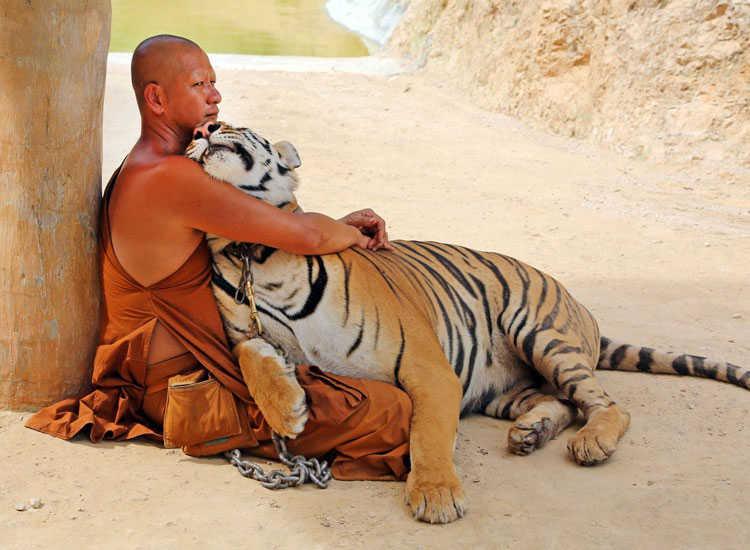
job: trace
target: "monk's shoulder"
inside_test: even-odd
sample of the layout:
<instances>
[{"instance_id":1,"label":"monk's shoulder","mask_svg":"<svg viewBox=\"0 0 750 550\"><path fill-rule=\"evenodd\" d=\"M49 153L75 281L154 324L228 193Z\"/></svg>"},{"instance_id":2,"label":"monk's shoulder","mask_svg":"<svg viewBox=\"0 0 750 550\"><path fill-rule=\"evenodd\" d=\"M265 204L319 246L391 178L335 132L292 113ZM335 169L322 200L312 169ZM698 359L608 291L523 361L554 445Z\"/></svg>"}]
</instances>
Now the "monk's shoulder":
<instances>
[{"instance_id":1,"label":"monk's shoulder","mask_svg":"<svg viewBox=\"0 0 750 550\"><path fill-rule=\"evenodd\" d=\"M196 162L179 155L168 155L149 165L143 166L139 172L139 176L143 181L165 183L170 183L179 182L187 178L195 177L196 174L202 173L201 167Z\"/></svg>"},{"instance_id":2,"label":"monk's shoulder","mask_svg":"<svg viewBox=\"0 0 750 550\"><path fill-rule=\"evenodd\" d=\"M176 155L171 155L161 160L149 173L149 179L159 183L162 188L173 190L177 187L183 193L200 192L210 181L209 177L199 164L194 161L182 156Z\"/></svg>"},{"instance_id":3,"label":"monk's shoulder","mask_svg":"<svg viewBox=\"0 0 750 550\"><path fill-rule=\"evenodd\" d=\"M124 167L123 173L120 179L128 181L126 185L132 192L147 200L157 200L161 196L170 195L178 191L182 193L190 193L191 188L195 188L196 180L200 181L205 174L199 165L190 159L177 155L170 155L152 162L134 163Z\"/></svg>"}]
</instances>

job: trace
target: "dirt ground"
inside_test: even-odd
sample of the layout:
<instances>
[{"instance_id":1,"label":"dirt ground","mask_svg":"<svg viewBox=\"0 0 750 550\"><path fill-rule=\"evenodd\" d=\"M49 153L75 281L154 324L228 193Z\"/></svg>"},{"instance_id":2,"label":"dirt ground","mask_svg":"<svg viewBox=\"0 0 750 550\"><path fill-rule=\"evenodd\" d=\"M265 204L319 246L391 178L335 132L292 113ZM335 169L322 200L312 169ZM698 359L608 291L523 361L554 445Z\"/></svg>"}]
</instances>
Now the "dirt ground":
<instances>
[{"instance_id":1,"label":"dirt ground","mask_svg":"<svg viewBox=\"0 0 750 550\"><path fill-rule=\"evenodd\" d=\"M273 140L288 139L296 145L304 161L299 199L304 208L339 215L361 207L373 207L389 221L391 237L447 241L511 254L557 276L598 317L604 334L637 343L713 356L750 366L750 175L727 166L657 166L638 163L574 142L529 130L515 120L475 108L440 82L415 75L387 76L218 69L224 120L249 125ZM632 426L609 463L593 468L578 467L566 457L565 442L574 428L529 457L512 456L504 450L508 422L476 416L461 423L456 460L471 508L463 521L441 527L411 521L402 502L402 483L334 482L326 492L311 487L274 493L240 477L223 459L196 459L145 442L92 444L82 438L68 443L21 427L25 412L0 412L0 548L194 548L239 546L261 548L746 548L750 530L750 470L750 392L714 381L642 374L603 372L600 376L609 392L632 413ZM105 109L105 174L110 174L137 136L138 124L125 64L110 66ZM39 497L43 507L18 513L14 504Z\"/></svg>"}]
</instances>

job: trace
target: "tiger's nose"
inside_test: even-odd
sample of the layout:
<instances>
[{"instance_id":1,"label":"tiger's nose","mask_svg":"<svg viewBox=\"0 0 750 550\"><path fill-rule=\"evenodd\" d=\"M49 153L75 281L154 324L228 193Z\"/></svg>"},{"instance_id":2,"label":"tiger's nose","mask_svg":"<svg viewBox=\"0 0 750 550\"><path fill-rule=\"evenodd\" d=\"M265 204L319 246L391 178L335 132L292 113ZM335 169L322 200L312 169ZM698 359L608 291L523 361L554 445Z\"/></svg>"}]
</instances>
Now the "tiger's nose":
<instances>
[{"instance_id":1,"label":"tiger's nose","mask_svg":"<svg viewBox=\"0 0 750 550\"><path fill-rule=\"evenodd\" d=\"M193 135L193 139L200 139L204 138L207 139L210 134L214 132L220 128L220 124L213 122L209 122L195 129Z\"/></svg>"}]
</instances>

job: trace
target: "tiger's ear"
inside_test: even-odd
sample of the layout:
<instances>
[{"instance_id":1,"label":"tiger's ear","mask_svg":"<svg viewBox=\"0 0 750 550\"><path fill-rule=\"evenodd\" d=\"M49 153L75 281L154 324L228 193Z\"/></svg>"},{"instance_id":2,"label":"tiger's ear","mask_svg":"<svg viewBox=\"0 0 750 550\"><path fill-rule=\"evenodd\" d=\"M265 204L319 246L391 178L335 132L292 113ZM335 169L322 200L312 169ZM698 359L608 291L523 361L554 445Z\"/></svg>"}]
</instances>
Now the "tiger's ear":
<instances>
[{"instance_id":1,"label":"tiger's ear","mask_svg":"<svg viewBox=\"0 0 750 550\"><path fill-rule=\"evenodd\" d=\"M273 145L274 149L278 152L281 160L291 169L297 169L302 163L296 148L288 141L280 141Z\"/></svg>"}]
</instances>

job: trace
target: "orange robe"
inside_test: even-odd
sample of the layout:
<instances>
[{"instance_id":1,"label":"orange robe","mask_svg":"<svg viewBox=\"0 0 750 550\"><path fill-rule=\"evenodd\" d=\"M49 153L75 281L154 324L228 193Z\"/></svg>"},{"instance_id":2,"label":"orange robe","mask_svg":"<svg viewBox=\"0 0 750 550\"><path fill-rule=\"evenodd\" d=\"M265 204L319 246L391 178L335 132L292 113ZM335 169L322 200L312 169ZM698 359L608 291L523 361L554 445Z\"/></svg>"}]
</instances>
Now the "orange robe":
<instances>
[{"instance_id":1,"label":"orange robe","mask_svg":"<svg viewBox=\"0 0 750 550\"><path fill-rule=\"evenodd\" d=\"M27 427L68 440L88 426L90 439L95 442L105 439L125 440L143 436L161 442L168 378L178 374L207 372L230 392L242 430L224 434L182 448L186 453L198 456L218 453L234 447L252 448L251 454L275 458L270 429L251 397L229 348L211 288L211 254L204 239L180 268L160 281L147 287L140 285L121 266L114 252L109 226L108 203L119 169L111 177L102 199L99 237L103 290L103 303L99 345L95 354L92 378L93 391L78 398L69 398L40 410L26 422ZM333 458L333 474L337 479L402 480L408 474L408 436L412 402L402 390L380 382L354 379L325 373L312 366L299 366L297 376L308 398L309 416L304 432L288 445L290 452ZM185 346L187 353L152 365L147 364L151 337L157 321Z\"/></svg>"}]
</instances>

